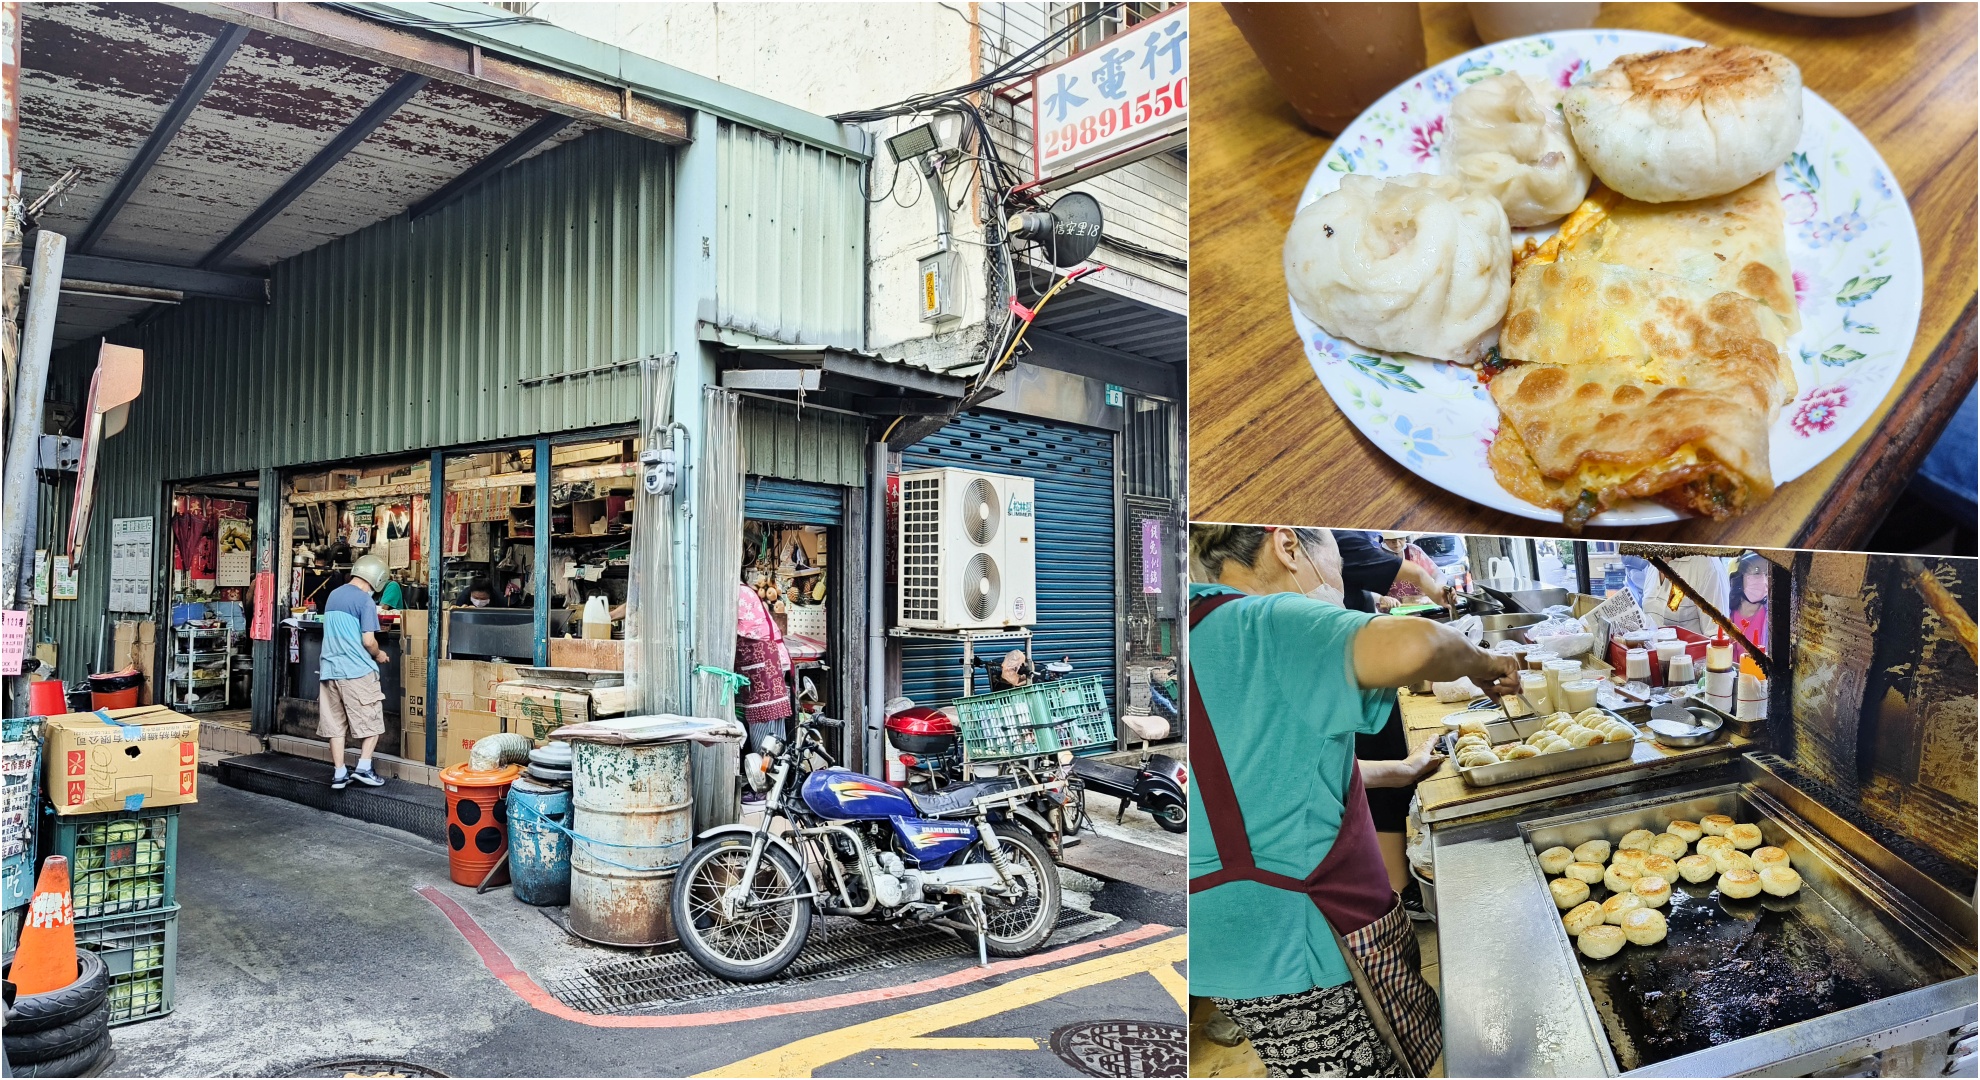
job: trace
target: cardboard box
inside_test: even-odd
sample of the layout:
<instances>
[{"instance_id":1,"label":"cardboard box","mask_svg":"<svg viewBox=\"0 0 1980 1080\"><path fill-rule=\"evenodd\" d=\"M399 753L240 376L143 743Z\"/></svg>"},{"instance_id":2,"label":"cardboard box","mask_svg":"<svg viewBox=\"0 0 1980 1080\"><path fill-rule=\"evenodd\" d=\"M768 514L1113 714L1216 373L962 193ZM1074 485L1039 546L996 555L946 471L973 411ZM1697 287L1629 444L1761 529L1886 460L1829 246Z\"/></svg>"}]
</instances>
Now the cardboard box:
<instances>
[{"instance_id":1,"label":"cardboard box","mask_svg":"<svg viewBox=\"0 0 1980 1080\"><path fill-rule=\"evenodd\" d=\"M591 698L588 692L557 688L539 687L520 682L506 682L497 686L494 700L495 712L507 722L509 730L519 732L538 742L547 741L550 733L563 726L588 722L591 711Z\"/></svg>"},{"instance_id":2,"label":"cardboard box","mask_svg":"<svg viewBox=\"0 0 1980 1080\"><path fill-rule=\"evenodd\" d=\"M95 713L68 714L47 718L44 751L46 789L58 815L97 813L196 802L200 721L160 706L111 711L109 724Z\"/></svg>"},{"instance_id":3,"label":"cardboard box","mask_svg":"<svg viewBox=\"0 0 1980 1080\"><path fill-rule=\"evenodd\" d=\"M410 761L424 763L425 756L426 727L422 724L406 726L402 732L399 756ZM444 766L447 747L445 742L447 729L443 723L440 732L440 742L438 759Z\"/></svg>"},{"instance_id":4,"label":"cardboard box","mask_svg":"<svg viewBox=\"0 0 1980 1080\"><path fill-rule=\"evenodd\" d=\"M616 671L625 671L625 641L615 639L590 639L551 637L548 660L550 667Z\"/></svg>"},{"instance_id":5,"label":"cardboard box","mask_svg":"<svg viewBox=\"0 0 1980 1080\"><path fill-rule=\"evenodd\" d=\"M465 763L475 742L490 735L501 733L504 729L501 717L492 712L462 709L451 711L442 731L442 747L444 754L440 763L444 768Z\"/></svg>"}]
</instances>

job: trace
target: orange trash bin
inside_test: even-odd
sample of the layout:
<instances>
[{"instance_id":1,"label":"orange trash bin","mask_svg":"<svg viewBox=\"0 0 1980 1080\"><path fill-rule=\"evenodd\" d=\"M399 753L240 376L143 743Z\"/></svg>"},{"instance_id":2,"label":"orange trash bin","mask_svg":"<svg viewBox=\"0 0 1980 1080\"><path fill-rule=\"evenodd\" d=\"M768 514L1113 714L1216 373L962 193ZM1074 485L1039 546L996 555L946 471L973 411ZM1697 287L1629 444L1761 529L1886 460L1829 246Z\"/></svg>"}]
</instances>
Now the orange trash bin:
<instances>
[{"instance_id":1,"label":"orange trash bin","mask_svg":"<svg viewBox=\"0 0 1980 1080\"><path fill-rule=\"evenodd\" d=\"M493 867L503 866L492 882L506 882L508 845L507 800L510 784L522 774L520 766L508 765L495 770L473 770L462 764L443 769L441 777L447 802L447 837L450 879L458 885L479 886Z\"/></svg>"}]
</instances>

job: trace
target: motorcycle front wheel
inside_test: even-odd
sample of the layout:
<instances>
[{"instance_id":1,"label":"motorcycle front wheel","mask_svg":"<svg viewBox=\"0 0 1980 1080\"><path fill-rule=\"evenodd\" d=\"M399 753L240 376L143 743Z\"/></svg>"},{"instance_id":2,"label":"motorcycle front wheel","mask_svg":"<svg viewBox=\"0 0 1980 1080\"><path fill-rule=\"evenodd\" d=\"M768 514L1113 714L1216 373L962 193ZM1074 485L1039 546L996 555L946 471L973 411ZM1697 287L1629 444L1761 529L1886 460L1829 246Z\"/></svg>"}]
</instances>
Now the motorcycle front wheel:
<instances>
[{"instance_id":1,"label":"motorcycle front wheel","mask_svg":"<svg viewBox=\"0 0 1980 1080\"><path fill-rule=\"evenodd\" d=\"M766 846L748 890L740 890L749 857L750 839L728 834L696 847L679 868L671 900L672 915L683 949L706 971L733 982L760 982L774 977L794 961L806 942L813 912L811 901L804 897L745 909L734 900L773 901L805 892L805 878L796 863L780 846Z\"/></svg>"},{"instance_id":2,"label":"motorcycle front wheel","mask_svg":"<svg viewBox=\"0 0 1980 1080\"><path fill-rule=\"evenodd\" d=\"M986 952L999 957L1020 957L1036 951L1055 929L1061 906L1061 885L1055 863L1043 843L1021 827L997 833L1012 873L1025 888L1024 894L1014 897L986 895L984 899L988 933L985 937ZM973 858L988 862L988 854L979 845L972 853Z\"/></svg>"}]
</instances>

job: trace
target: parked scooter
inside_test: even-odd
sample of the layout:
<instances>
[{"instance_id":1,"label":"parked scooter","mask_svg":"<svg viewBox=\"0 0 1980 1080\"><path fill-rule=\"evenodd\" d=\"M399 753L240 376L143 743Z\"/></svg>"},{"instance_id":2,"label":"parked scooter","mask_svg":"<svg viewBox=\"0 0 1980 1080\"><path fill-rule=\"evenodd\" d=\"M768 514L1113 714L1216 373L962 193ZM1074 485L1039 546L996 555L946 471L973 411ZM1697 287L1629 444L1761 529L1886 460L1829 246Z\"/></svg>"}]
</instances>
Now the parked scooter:
<instances>
[{"instance_id":1,"label":"parked scooter","mask_svg":"<svg viewBox=\"0 0 1980 1080\"><path fill-rule=\"evenodd\" d=\"M766 789L763 815L756 826L730 825L705 831L679 868L670 909L684 950L703 968L725 979L752 983L772 978L795 961L807 939L814 912L894 925L947 922L975 935L980 959L1028 955L1041 947L1057 923L1062 892L1055 864L1042 842L1012 823L1030 793L1008 776L962 784L932 795L914 795L870 777L831 765L819 728L841 722L801 714L789 744L766 738L763 754L751 754L744 772L752 787Z\"/></svg>"},{"instance_id":2,"label":"parked scooter","mask_svg":"<svg viewBox=\"0 0 1980 1080\"><path fill-rule=\"evenodd\" d=\"M1083 795L1088 789L1112 796L1121 801L1115 823L1122 822L1129 804L1151 815L1162 829L1176 834L1187 831L1187 767L1165 754L1151 754L1136 768L1085 757L1072 759L1067 771L1073 812L1065 815L1067 835L1075 834L1090 823ZM1028 660L1018 667L1015 684L1007 677L1002 658L977 658L974 665L987 671L992 691L1059 680L1073 673L1070 658L1049 662L1037 669ZM960 771L960 758L931 741L927 767L932 781L945 766ZM937 714L925 721L930 731L946 720L952 732L954 723L932 709L921 712ZM891 717L888 723L891 738L895 722Z\"/></svg>"}]
</instances>

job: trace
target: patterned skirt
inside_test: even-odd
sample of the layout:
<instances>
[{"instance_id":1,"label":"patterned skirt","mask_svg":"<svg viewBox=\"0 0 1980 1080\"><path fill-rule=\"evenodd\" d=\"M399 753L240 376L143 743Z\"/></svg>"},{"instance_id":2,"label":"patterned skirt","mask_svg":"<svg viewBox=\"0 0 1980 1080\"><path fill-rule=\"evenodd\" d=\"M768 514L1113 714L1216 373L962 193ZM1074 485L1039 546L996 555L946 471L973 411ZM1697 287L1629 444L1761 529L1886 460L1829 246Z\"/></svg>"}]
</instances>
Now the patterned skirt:
<instances>
[{"instance_id":1,"label":"patterned skirt","mask_svg":"<svg viewBox=\"0 0 1980 1080\"><path fill-rule=\"evenodd\" d=\"M789 692L784 680L776 643L738 636L737 641L737 672L750 680L749 686L741 691L740 698L745 721L755 724L767 723L790 716L792 712Z\"/></svg>"},{"instance_id":2,"label":"patterned skirt","mask_svg":"<svg viewBox=\"0 0 1980 1080\"><path fill-rule=\"evenodd\" d=\"M1420 950L1404 909L1398 904L1379 920L1345 937L1349 947L1360 960L1389 1023L1409 1060L1400 1063L1381 1037L1353 983L1252 999L1216 999L1217 1006L1239 1026L1266 1066L1268 1075L1278 1077L1338 1076L1363 1077L1426 1076L1442 1050L1441 1020L1436 995L1420 973Z\"/></svg>"}]
</instances>

